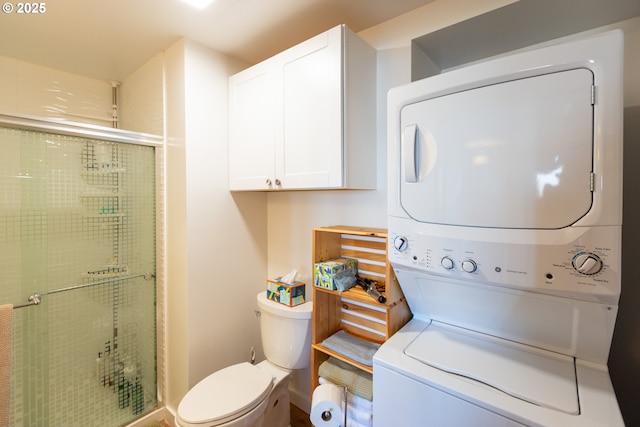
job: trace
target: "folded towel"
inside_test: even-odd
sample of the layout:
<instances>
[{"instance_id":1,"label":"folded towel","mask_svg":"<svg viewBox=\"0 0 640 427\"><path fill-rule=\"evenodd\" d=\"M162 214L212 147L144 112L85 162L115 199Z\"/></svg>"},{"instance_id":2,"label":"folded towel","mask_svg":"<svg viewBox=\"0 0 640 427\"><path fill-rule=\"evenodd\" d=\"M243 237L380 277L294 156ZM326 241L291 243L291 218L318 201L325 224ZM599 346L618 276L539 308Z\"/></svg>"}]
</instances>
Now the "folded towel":
<instances>
[{"instance_id":1,"label":"folded towel","mask_svg":"<svg viewBox=\"0 0 640 427\"><path fill-rule=\"evenodd\" d=\"M372 358L379 348L380 344L367 341L356 337L342 330L340 330L323 341L322 345L327 348L348 357L353 360L368 366L372 366Z\"/></svg>"},{"instance_id":2,"label":"folded towel","mask_svg":"<svg viewBox=\"0 0 640 427\"><path fill-rule=\"evenodd\" d=\"M353 408L369 412L372 412L373 406L373 402L362 397L354 394L350 392L348 396L348 402Z\"/></svg>"},{"instance_id":3,"label":"folded towel","mask_svg":"<svg viewBox=\"0 0 640 427\"><path fill-rule=\"evenodd\" d=\"M11 391L11 366L12 332L12 322L13 306L10 304L0 306L0 426L9 426L9 418Z\"/></svg>"},{"instance_id":4,"label":"folded towel","mask_svg":"<svg viewBox=\"0 0 640 427\"><path fill-rule=\"evenodd\" d=\"M341 386L346 386L350 392L369 401L373 400L373 382L372 375L342 361L332 357L321 364L318 370L318 375L332 383Z\"/></svg>"},{"instance_id":5,"label":"folded towel","mask_svg":"<svg viewBox=\"0 0 640 427\"><path fill-rule=\"evenodd\" d=\"M349 391L347 394L347 425L360 426L372 426L373 422L373 402L358 396ZM325 378L319 376L319 384L331 384L338 385L329 381Z\"/></svg>"},{"instance_id":6,"label":"folded towel","mask_svg":"<svg viewBox=\"0 0 640 427\"><path fill-rule=\"evenodd\" d=\"M347 427L371 427L373 426L373 422L372 421L368 423L362 423L348 418L347 421Z\"/></svg>"},{"instance_id":7,"label":"folded towel","mask_svg":"<svg viewBox=\"0 0 640 427\"><path fill-rule=\"evenodd\" d=\"M348 404L347 409L347 419L363 424L372 424L372 420L373 416L372 409L367 410L363 409L354 408L354 407Z\"/></svg>"},{"instance_id":8,"label":"folded towel","mask_svg":"<svg viewBox=\"0 0 640 427\"><path fill-rule=\"evenodd\" d=\"M361 410L372 412L373 406L373 401L360 396L350 391L348 394L348 404L356 409ZM335 384L328 380L323 377L319 377L319 383L322 384L328 384L326 383Z\"/></svg>"}]
</instances>

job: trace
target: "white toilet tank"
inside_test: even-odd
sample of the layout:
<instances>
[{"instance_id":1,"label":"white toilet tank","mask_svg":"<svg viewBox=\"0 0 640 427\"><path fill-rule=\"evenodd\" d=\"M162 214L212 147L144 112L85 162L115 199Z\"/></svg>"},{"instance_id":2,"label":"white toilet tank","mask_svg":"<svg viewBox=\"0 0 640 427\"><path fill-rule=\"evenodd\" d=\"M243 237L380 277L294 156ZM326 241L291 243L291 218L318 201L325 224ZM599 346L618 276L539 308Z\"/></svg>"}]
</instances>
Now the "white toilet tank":
<instances>
[{"instance_id":1,"label":"white toilet tank","mask_svg":"<svg viewBox=\"0 0 640 427\"><path fill-rule=\"evenodd\" d=\"M308 367L310 363L311 329L312 301L292 307L287 306L267 299L266 290L257 295L257 301L260 312L260 324L263 349L267 360L276 365L286 369L302 369Z\"/></svg>"}]
</instances>

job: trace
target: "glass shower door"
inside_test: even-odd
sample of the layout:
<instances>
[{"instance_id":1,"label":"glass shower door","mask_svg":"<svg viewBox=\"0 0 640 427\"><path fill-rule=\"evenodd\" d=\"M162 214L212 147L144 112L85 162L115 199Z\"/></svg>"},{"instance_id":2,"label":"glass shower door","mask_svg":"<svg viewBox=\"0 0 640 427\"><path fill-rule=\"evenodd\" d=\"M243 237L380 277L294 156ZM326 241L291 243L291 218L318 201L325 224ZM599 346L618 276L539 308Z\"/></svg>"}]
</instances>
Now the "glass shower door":
<instances>
[{"instance_id":1,"label":"glass shower door","mask_svg":"<svg viewBox=\"0 0 640 427\"><path fill-rule=\"evenodd\" d=\"M13 322L10 426L115 426L124 424L156 406L156 365L155 206L155 147L7 128L0 129L0 304L14 303ZM41 303L22 307L28 300Z\"/></svg>"}]
</instances>

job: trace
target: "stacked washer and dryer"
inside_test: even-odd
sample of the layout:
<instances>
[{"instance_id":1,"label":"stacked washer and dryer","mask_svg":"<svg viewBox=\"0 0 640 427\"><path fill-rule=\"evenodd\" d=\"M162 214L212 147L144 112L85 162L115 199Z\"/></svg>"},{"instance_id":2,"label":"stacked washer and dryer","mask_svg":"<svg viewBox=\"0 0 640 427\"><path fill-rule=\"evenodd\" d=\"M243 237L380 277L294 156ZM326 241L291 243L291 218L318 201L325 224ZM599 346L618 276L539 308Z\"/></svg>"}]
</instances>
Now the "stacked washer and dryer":
<instances>
[{"instance_id":1,"label":"stacked washer and dryer","mask_svg":"<svg viewBox=\"0 0 640 427\"><path fill-rule=\"evenodd\" d=\"M415 318L385 343L374 357L374 422L376 426L580 426L624 426L607 369L607 361L616 318L621 286L622 169L622 76L623 40L621 32L608 32L588 38L517 53L465 67L389 91L389 257Z\"/></svg>"}]
</instances>

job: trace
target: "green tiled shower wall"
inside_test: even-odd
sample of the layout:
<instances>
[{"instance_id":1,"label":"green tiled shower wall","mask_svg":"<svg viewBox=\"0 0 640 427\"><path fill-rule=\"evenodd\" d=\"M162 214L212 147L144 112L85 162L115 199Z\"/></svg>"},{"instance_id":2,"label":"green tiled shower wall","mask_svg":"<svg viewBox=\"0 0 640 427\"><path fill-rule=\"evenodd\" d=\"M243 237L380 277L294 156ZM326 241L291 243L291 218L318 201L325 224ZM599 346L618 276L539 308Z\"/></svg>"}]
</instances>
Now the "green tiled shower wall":
<instances>
[{"instance_id":1,"label":"green tiled shower wall","mask_svg":"<svg viewBox=\"0 0 640 427\"><path fill-rule=\"evenodd\" d=\"M155 147L113 142L0 127L0 304L25 304L30 294L42 294L41 305L13 309L13 321L10 426L116 426L128 422L156 405L156 290L155 281L156 173Z\"/></svg>"}]
</instances>

